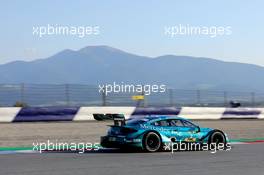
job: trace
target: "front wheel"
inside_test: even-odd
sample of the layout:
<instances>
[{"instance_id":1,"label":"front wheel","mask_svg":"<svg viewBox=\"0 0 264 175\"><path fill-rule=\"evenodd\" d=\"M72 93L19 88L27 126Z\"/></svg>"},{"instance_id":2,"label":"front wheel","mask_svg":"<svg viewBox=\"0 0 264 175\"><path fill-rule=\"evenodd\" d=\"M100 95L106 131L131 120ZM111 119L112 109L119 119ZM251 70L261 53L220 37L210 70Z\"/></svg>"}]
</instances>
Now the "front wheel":
<instances>
[{"instance_id":1,"label":"front wheel","mask_svg":"<svg viewBox=\"0 0 264 175\"><path fill-rule=\"evenodd\" d=\"M150 152L156 152L160 150L161 149L161 145L162 145L160 136L158 134L154 132L149 132L144 136L143 143L143 147L145 151Z\"/></svg>"}]
</instances>

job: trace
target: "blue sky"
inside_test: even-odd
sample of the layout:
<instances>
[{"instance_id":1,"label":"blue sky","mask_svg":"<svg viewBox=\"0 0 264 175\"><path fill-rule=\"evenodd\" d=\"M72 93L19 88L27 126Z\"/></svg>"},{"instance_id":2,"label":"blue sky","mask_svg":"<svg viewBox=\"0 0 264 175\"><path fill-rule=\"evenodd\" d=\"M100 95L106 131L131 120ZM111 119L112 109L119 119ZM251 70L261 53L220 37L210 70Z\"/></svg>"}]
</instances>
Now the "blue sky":
<instances>
[{"instance_id":1,"label":"blue sky","mask_svg":"<svg viewBox=\"0 0 264 175\"><path fill-rule=\"evenodd\" d=\"M256 64L264 66L264 55L263 51L264 41L264 25L263 21L264 17L264 1L258 0L247 1L235 0L223 0L219 1L201 0L170 0L164 1L160 0L144 1L140 0L126 1L122 0L96 1L82 0L68 1L58 0L34 1L29 0L21 1L1 1L0 12L1 22L0 43L0 63L4 63L16 60L31 60L50 56L64 49L71 49L76 50L89 45L107 45L140 55L153 56L158 56L166 54L187 55L201 57L209 57L227 61L242 62ZM32 35L32 30L33 26L47 25L48 24L54 24L72 26L87 26L96 25L100 26L100 35L81 38L74 36L51 36L40 38ZM194 36L184 36L171 38L164 36L164 26L174 26L179 24L197 26L231 26L232 30L232 34L227 36L219 36L215 38L200 35Z\"/></svg>"}]
</instances>

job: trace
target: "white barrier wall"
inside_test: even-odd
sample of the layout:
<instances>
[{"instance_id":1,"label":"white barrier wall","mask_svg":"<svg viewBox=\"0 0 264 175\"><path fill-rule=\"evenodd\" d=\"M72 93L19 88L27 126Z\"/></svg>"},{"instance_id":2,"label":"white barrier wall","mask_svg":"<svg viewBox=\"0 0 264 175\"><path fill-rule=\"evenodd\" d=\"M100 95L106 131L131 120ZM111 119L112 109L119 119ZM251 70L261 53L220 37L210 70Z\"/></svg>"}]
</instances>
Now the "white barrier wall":
<instances>
[{"instance_id":1,"label":"white barrier wall","mask_svg":"<svg viewBox=\"0 0 264 175\"><path fill-rule=\"evenodd\" d=\"M257 117L260 119L264 119L264 108L260 108L261 112L261 114Z\"/></svg>"},{"instance_id":2,"label":"white barrier wall","mask_svg":"<svg viewBox=\"0 0 264 175\"><path fill-rule=\"evenodd\" d=\"M224 111L225 113L226 108L219 108L201 107L183 107L180 112L179 115L189 119L221 119L223 115Z\"/></svg>"},{"instance_id":3,"label":"white barrier wall","mask_svg":"<svg viewBox=\"0 0 264 175\"><path fill-rule=\"evenodd\" d=\"M21 109L20 107L0 107L0 122L12 122L15 118Z\"/></svg>"},{"instance_id":4,"label":"white barrier wall","mask_svg":"<svg viewBox=\"0 0 264 175\"><path fill-rule=\"evenodd\" d=\"M132 115L176 115L189 119L210 119L214 120L221 119L264 119L264 108L236 108L198 107L184 107L180 108L172 107L154 107L148 108L126 107L30 107L26 108L12 107L5 107L0 109L0 122L25 122L48 121L88 121L95 120L93 114L124 114L126 119L127 119Z\"/></svg>"}]
</instances>

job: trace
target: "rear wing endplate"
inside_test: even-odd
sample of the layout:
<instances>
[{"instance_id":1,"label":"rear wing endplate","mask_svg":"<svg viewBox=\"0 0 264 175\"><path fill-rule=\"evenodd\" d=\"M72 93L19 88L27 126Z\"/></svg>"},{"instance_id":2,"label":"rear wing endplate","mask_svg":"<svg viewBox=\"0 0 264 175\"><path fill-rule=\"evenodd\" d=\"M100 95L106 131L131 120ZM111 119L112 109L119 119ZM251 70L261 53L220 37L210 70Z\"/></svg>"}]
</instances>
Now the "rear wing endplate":
<instances>
[{"instance_id":1,"label":"rear wing endplate","mask_svg":"<svg viewBox=\"0 0 264 175\"><path fill-rule=\"evenodd\" d=\"M125 121L125 117L124 114L112 114L113 119L114 121L114 125L117 126L122 126L126 125Z\"/></svg>"}]
</instances>

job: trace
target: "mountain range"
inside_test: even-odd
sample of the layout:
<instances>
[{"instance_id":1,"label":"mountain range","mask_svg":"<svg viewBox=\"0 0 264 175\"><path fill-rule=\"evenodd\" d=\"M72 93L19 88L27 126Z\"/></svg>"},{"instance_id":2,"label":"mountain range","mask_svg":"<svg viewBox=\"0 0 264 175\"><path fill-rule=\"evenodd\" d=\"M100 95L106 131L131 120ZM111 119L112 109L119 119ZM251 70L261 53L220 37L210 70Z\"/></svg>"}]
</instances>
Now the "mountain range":
<instances>
[{"instance_id":1,"label":"mountain range","mask_svg":"<svg viewBox=\"0 0 264 175\"><path fill-rule=\"evenodd\" d=\"M149 57L133 54L114 48L107 46L89 46L78 50L64 50L50 57L43 59L38 59L30 62L22 61L16 61L0 65L0 83L5 84L17 83L48 84L62 84L66 83L79 84L98 84L118 82L141 84L164 84L170 87L181 89L197 89L216 90L239 91L259 91L264 92L264 67L258 65L230 62L226 62L210 58L183 56L167 55L156 57Z\"/></svg>"}]
</instances>

